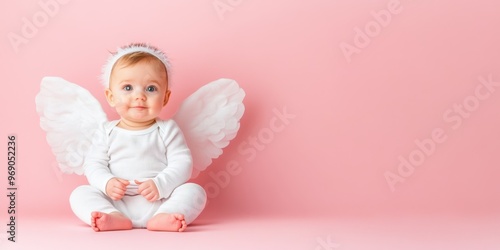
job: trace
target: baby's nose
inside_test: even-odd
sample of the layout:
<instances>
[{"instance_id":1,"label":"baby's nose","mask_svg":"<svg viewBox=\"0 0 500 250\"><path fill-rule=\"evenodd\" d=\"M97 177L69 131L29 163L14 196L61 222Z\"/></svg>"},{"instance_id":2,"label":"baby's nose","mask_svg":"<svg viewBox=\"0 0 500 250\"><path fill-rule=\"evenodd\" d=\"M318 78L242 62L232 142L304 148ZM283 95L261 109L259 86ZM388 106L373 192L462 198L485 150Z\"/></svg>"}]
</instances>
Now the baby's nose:
<instances>
[{"instance_id":1,"label":"baby's nose","mask_svg":"<svg viewBox=\"0 0 500 250\"><path fill-rule=\"evenodd\" d=\"M145 99L146 97L145 93L142 91L136 91L134 94L136 99Z\"/></svg>"}]
</instances>

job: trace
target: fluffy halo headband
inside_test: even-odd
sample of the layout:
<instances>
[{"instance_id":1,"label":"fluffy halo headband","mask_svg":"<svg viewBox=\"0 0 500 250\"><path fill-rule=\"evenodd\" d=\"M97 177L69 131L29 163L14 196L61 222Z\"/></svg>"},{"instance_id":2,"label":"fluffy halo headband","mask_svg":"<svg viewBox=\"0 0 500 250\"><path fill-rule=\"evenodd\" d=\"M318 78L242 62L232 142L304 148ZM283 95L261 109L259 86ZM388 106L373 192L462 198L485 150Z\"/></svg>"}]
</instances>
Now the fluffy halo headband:
<instances>
[{"instance_id":1,"label":"fluffy halo headband","mask_svg":"<svg viewBox=\"0 0 500 250\"><path fill-rule=\"evenodd\" d=\"M109 82L111 74L113 67L119 59L125 55L136 52L145 52L150 54L154 56L160 60L165 66L166 71L169 78L170 76L170 64L167 57L164 52L153 46L145 44L139 43L134 43L117 49L117 52L111 55L102 69L101 81L105 88L109 88Z\"/></svg>"}]
</instances>

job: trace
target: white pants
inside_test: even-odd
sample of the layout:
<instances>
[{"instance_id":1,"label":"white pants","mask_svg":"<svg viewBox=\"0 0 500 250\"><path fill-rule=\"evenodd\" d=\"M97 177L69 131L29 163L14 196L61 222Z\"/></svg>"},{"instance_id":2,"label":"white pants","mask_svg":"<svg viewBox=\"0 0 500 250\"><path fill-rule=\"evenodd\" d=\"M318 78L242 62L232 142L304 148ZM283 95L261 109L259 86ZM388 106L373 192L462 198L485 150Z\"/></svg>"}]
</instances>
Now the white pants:
<instances>
[{"instance_id":1,"label":"white pants","mask_svg":"<svg viewBox=\"0 0 500 250\"><path fill-rule=\"evenodd\" d=\"M77 187L72 193L70 197L70 204L72 209L76 216L84 222L90 225L91 221L91 212L97 211L105 213L120 212L129 218L135 228L145 228L148 220L157 214L162 213L178 213L183 214L187 224L191 224L202 211L205 206L207 198L204 189L196 183L185 183L176 188L168 198L152 202L147 201L143 196L139 195L132 196L126 195L120 200L114 201L107 196L97 188L87 185Z\"/></svg>"}]
</instances>

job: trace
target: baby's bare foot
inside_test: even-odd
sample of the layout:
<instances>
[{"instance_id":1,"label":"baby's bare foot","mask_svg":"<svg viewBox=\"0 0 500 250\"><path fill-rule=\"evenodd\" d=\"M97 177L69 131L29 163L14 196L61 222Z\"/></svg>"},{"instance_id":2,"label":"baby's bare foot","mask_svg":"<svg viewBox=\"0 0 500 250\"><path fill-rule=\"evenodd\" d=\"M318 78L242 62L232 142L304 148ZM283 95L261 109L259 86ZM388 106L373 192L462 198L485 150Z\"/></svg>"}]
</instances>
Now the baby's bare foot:
<instances>
[{"instance_id":1,"label":"baby's bare foot","mask_svg":"<svg viewBox=\"0 0 500 250\"><path fill-rule=\"evenodd\" d=\"M132 229L132 223L129 219L119 212L115 212L108 214L100 212L91 212L91 226L93 230L97 232L101 231L122 230Z\"/></svg>"},{"instance_id":2,"label":"baby's bare foot","mask_svg":"<svg viewBox=\"0 0 500 250\"><path fill-rule=\"evenodd\" d=\"M166 231L181 232L185 230L187 226L187 225L184 219L184 215L180 214L173 214L161 213L156 215L148 221L147 225L147 229L149 230L156 231Z\"/></svg>"}]
</instances>

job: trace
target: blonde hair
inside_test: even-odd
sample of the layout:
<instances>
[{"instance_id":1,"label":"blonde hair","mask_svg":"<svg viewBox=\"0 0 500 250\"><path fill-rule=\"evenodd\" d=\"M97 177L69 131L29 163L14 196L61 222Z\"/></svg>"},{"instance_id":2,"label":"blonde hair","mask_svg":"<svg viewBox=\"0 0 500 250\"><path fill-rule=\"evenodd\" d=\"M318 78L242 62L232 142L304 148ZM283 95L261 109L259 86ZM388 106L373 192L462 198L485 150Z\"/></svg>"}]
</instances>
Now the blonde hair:
<instances>
[{"instance_id":1,"label":"blonde hair","mask_svg":"<svg viewBox=\"0 0 500 250\"><path fill-rule=\"evenodd\" d=\"M102 68L101 81L105 88L109 88L109 84L111 73L117 64L122 64L126 66L134 65L142 61L147 60L154 63L166 71L167 79L167 83L171 73L170 64L168 59L164 52L153 46L143 43L131 43L131 44L118 48L117 51L109 56L107 61Z\"/></svg>"},{"instance_id":2,"label":"blonde hair","mask_svg":"<svg viewBox=\"0 0 500 250\"><path fill-rule=\"evenodd\" d=\"M165 72L166 76L167 83L168 85L168 79L169 77L167 69L163 62L160 60L155 56L149 53L141 51L136 51L138 52L134 52L127 54L124 55L117 60L113 66L110 73L110 81L113 72L116 67L119 66L123 68L126 67L133 66L143 61L155 65L158 70L162 70Z\"/></svg>"}]
</instances>

